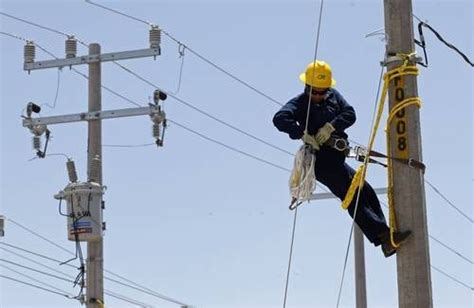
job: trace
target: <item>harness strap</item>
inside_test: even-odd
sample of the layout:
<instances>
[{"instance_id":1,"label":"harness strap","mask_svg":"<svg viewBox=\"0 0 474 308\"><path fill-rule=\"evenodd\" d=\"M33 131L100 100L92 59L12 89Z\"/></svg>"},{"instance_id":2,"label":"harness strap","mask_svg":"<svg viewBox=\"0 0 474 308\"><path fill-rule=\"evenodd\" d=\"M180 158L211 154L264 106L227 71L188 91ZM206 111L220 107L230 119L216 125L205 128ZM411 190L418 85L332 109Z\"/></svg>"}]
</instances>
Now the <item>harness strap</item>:
<instances>
[{"instance_id":1,"label":"harness strap","mask_svg":"<svg viewBox=\"0 0 474 308\"><path fill-rule=\"evenodd\" d=\"M410 167L421 170L424 174L426 167L424 163L414 159L410 158L406 158L390 157L382 153L375 151L371 150L369 153L369 156L384 158L393 160L401 163L406 164Z\"/></svg>"}]
</instances>

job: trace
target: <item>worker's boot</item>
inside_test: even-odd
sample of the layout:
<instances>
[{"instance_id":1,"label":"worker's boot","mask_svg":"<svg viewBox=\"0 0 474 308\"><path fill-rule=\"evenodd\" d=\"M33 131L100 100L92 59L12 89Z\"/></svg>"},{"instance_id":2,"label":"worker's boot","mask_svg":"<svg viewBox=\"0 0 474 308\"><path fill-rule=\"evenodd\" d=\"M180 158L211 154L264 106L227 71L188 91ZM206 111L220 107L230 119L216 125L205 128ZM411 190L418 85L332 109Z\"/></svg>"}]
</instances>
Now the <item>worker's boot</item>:
<instances>
[{"instance_id":1,"label":"worker's boot","mask_svg":"<svg viewBox=\"0 0 474 308\"><path fill-rule=\"evenodd\" d=\"M385 257L389 257L396 253L397 249L397 247L393 246L392 243L390 236L390 232L389 231L381 235L381 248L383 252ZM409 236L413 233L409 230L406 231L394 232L393 236L395 244L398 246L399 245L406 241Z\"/></svg>"}]
</instances>

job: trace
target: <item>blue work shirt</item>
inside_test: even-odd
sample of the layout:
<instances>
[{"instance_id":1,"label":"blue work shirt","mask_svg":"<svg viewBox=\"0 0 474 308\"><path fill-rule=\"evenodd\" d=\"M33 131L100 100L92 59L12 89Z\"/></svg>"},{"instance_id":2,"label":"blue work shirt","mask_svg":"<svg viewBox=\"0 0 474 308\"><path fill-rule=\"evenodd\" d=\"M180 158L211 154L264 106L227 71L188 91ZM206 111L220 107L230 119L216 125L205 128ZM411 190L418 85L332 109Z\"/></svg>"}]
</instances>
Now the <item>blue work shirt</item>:
<instances>
[{"instance_id":1,"label":"blue work shirt","mask_svg":"<svg viewBox=\"0 0 474 308\"><path fill-rule=\"evenodd\" d=\"M327 122L331 123L336 130L331 134L333 137L346 138L348 137L344 130L349 127L355 122L356 118L355 112L353 107L349 105L342 95L335 88L330 88L327 93L325 99L319 103L311 102L310 107L308 130L309 135L315 135L320 128ZM305 131L309 97L307 93L302 93L289 101L274 115L273 122L279 131L288 133L291 139L301 139Z\"/></svg>"}]
</instances>

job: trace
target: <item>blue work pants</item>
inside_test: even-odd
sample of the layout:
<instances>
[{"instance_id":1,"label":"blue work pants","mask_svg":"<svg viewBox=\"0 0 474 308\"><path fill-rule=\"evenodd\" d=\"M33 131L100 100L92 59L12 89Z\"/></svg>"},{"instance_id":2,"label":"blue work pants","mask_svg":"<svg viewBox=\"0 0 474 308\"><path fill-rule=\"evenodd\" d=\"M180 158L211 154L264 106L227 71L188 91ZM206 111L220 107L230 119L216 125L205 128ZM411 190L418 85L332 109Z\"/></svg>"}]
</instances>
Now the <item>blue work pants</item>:
<instances>
[{"instance_id":1,"label":"blue work pants","mask_svg":"<svg viewBox=\"0 0 474 308\"><path fill-rule=\"evenodd\" d=\"M316 152L315 174L318 181L328 187L332 193L338 197L342 201L345 197L356 171L345 162L345 155L341 152L333 148L323 146L320 151ZM377 246L381 244L380 237L382 234L386 234L389 230L377 196L374 190L366 181L360 193L355 221L370 242ZM356 204L358 191L356 191L353 199L348 208L349 215L353 218Z\"/></svg>"}]
</instances>

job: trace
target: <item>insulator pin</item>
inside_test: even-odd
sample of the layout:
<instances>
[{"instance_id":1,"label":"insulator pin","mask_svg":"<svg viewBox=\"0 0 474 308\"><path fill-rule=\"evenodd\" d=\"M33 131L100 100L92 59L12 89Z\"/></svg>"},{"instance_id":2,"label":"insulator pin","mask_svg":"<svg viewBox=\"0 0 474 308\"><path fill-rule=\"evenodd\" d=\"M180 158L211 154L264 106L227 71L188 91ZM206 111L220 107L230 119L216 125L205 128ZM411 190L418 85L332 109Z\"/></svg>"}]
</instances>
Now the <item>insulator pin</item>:
<instances>
[{"instance_id":1,"label":"insulator pin","mask_svg":"<svg viewBox=\"0 0 474 308\"><path fill-rule=\"evenodd\" d=\"M161 131L160 124L154 124L153 127L153 136L155 139L159 139L161 136Z\"/></svg>"},{"instance_id":2,"label":"insulator pin","mask_svg":"<svg viewBox=\"0 0 474 308\"><path fill-rule=\"evenodd\" d=\"M97 156L92 160L91 164L90 169L89 181L98 183L100 182L101 168L101 161L99 157Z\"/></svg>"},{"instance_id":3,"label":"insulator pin","mask_svg":"<svg viewBox=\"0 0 474 308\"><path fill-rule=\"evenodd\" d=\"M157 26L153 25L149 32L149 38L150 48L159 48L161 43L161 29Z\"/></svg>"},{"instance_id":4,"label":"insulator pin","mask_svg":"<svg viewBox=\"0 0 474 308\"><path fill-rule=\"evenodd\" d=\"M33 41L27 41L26 45L24 47L24 62L26 63L30 63L34 62L35 58L35 45Z\"/></svg>"},{"instance_id":5,"label":"insulator pin","mask_svg":"<svg viewBox=\"0 0 474 308\"><path fill-rule=\"evenodd\" d=\"M69 158L66 164L67 169L70 182L72 183L76 183L78 179L76 170L74 161L70 159Z\"/></svg>"},{"instance_id":6,"label":"insulator pin","mask_svg":"<svg viewBox=\"0 0 474 308\"><path fill-rule=\"evenodd\" d=\"M65 46L66 58L72 58L76 57L77 51L77 41L75 37L73 36L69 36L65 43Z\"/></svg>"},{"instance_id":7,"label":"insulator pin","mask_svg":"<svg viewBox=\"0 0 474 308\"><path fill-rule=\"evenodd\" d=\"M42 145L41 141L41 137L39 136L34 136L32 137L33 139L32 138L33 145L33 149L37 151L41 151Z\"/></svg>"}]
</instances>

